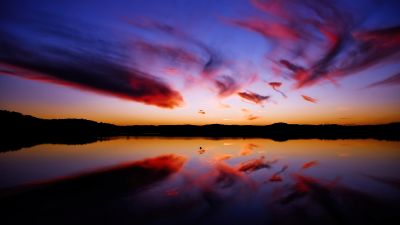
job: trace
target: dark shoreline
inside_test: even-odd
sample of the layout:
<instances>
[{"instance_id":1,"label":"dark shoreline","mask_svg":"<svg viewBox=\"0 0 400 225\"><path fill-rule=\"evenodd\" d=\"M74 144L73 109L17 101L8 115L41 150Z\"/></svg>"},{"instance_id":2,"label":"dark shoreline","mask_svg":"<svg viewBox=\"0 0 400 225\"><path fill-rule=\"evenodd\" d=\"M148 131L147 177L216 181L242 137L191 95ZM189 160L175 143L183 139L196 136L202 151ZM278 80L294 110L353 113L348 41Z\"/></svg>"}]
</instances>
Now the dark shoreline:
<instances>
[{"instance_id":1,"label":"dark shoreline","mask_svg":"<svg viewBox=\"0 0 400 225\"><path fill-rule=\"evenodd\" d=\"M371 139L395 141L400 141L400 122L380 125L359 125L353 126L333 125L303 125L279 123L263 126L237 125L223 125L215 124L199 126L193 125L146 125L120 126L80 119L40 119L35 117L24 115L19 113L0 110L0 123L1 125L0 134L3 139L0 144L0 152L15 150L40 144L48 143L55 144L85 144L120 136L135 137L194 137L217 138L265 138L277 141L284 141L294 139L325 139L329 140L344 139Z\"/></svg>"}]
</instances>

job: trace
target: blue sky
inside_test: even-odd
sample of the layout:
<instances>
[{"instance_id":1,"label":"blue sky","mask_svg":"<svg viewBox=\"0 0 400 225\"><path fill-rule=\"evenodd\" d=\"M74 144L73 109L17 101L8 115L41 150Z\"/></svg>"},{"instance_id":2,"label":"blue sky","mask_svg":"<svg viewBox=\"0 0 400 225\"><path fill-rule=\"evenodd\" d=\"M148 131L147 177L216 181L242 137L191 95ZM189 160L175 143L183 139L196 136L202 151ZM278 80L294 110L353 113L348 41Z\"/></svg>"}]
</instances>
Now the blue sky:
<instances>
[{"instance_id":1,"label":"blue sky","mask_svg":"<svg viewBox=\"0 0 400 225\"><path fill-rule=\"evenodd\" d=\"M196 1L114 1L103 4L96 1L4 1L0 18L0 31L2 35L0 42L0 102L1 108L48 118L80 117L122 124L203 124L212 123L247 124L266 124L276 122L307 123L337 123L348 124L392 122L400 119L399 65L400 33L399 3L395 1L338 1L296 0L278 1L274 0ZM269 82L281 83L275 90Z\"/></svg>"}]
</instances>

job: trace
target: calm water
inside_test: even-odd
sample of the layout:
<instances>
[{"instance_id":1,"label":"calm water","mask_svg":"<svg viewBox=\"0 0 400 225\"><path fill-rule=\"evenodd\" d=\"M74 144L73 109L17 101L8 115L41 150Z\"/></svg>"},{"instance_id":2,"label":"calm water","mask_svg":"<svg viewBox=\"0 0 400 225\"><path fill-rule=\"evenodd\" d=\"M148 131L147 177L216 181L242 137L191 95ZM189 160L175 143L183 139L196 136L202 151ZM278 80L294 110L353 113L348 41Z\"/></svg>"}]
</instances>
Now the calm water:
<instances>
[{"instance_id":1,"label":"calm water","mask_svg":"<svg viewBox=\"0 0 400 225\"><path fill-rule=\"evenodd\" d=\"M112 195L112 209L101 207L108 219L100 222L106 224L116 222L126 224L180 224L184 223L211 224L229 223L234 224L319 224L356 224L360 222L371 224L378 224L398 218L396 211L400 204L400 142L369 140L294 140L283 142L277 142L267 139L220 139L216 140L200 138L119 138L83 145L61 145L45 144L10 152L0 153L0 187L4 190L12 190L19 186L40 185L47 183L58 182L64 178L73 179L84 174L90 174L133 163L147 169L160 168L160 157L171 167L175 167L165 175L149 182L132 192L125 192Z\"/></svg>"}]
</instances>

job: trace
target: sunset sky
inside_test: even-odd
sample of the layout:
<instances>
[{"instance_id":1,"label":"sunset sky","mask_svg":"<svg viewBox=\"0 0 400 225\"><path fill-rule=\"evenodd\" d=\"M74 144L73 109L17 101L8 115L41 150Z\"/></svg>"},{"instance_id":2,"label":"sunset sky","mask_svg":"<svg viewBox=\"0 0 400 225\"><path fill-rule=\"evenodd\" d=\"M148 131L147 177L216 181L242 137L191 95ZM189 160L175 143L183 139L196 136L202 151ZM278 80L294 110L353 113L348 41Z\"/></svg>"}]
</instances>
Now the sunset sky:
<instances>
[{"instance_id":1,"label":"sunset sky","mask_svg":"<svg viewBox=\"0 0 400 225\"><path fill-rule=\"evenodd\" d=\"M0 109L15 111L43 118L81 118L123 125L132 124L245 124L260 125L278 122L310 124L334 123L343 124L373 124L400 121L400 1L358 0L353 1L303 0L164 0L109 1L106 5L98 1L6 0L0 2Z\"/></svg>"}]
</instances>

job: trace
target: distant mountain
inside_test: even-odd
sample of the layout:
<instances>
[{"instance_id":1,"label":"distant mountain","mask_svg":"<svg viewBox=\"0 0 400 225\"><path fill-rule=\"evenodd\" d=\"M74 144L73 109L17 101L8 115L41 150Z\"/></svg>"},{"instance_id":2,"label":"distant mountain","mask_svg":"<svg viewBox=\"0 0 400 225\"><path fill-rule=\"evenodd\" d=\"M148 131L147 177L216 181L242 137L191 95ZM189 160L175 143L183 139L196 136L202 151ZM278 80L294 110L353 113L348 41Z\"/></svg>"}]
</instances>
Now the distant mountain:
<instances>
[{"instance_id":1,"label":"distant mountain","mask_svg":"<svg viewBox=\"0 0 400 225\"><path fill-rule=\"evenodd\" d=\"M81 119L41 119L15 112L0 110L0 122L1 126L0 131L0 139L3 139L0 143L0 151L11 150L17 150L23 147L28 147L43 143L77 144L83 144L93 142L103 138L116 135L116 129L117 127L111 124L99 123L93 121Z\"/></svg>"},{"instance_id":2,"label":"distant mountain","mask_svg":"<svg viewBox=\"0 0 400 225\"><path fill-rule=\"evenodd\" d=\"M369 138L385 140L400 140L400 123L394 123L379 125L359 125L355 126L331 125L303 125L280 123L263 126L237 125L226 125L214 124L201 126L189 125L145 125L119 126L82 119L42 119L15 112L0 110L0 138L5 140L0 143L0 151L18 149L25 146L30 146L41 143L50 143L81 144L95 141L101 139L106 139L115 136L168 136L195 137L193 136L218 138L227 137L254 137L269 138L274 140L283 141L290 139L350 139Z\"/></svg>"},{"instance_id":3,"label":"distant mountain","mask_svg":"<svg viewBox=\"0 0 400 225\"><path fill-rule=\"evenodd\" d=\"M0 114L1 134L8 137L23 136L43 136L43 135L55 137L62 135L71 136L78 136L85 135L96 136L111 135L115 130L117 126L105 123L98 123L93 121L82 119L41 119L15 112L11 112L3 110L0 110Z\"/></svg>"}]
</instances>

